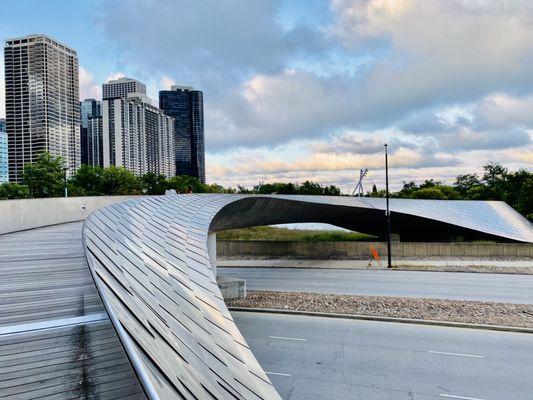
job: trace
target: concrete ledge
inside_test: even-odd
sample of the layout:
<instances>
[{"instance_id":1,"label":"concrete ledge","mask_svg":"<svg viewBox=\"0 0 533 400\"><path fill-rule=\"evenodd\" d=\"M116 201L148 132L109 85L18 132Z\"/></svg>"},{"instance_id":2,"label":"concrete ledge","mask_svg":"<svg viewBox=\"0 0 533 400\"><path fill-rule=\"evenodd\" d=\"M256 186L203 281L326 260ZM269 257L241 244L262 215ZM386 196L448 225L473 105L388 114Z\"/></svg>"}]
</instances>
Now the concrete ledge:
<instances>
[{"instance_id":1,"label":"concrete ledge","mask_svg":"<svg viewBox=\"0 0 533 400\"><path fill-rule=\"evenodd\" d=\"M0 200L0 213L1 217L0 226L0 234L26 230L46 226L85 220L89 214L98 209L106 206L115 203L138 197L140 196L88 196L86 197L50 198L7 200Z\"/></svg>"},{"instance_id":2,"label":"concrete ledge","mask_svg":"<svg viewBox=\"0 0 533 400\"><path fill-rule=\"evenodd\" d=\"M219 276L217 279L217 283L222 295L225 300L242 298L246 298L246 280L242 279L230 277L226 277Z\"/></svg>"},{"instance_id":3,"label":"concrete ledge","mask_svg":"<svg viewBox=\"0 0 533 400\"><path fill-rule=\"evenodd\" d=\"M533 328L491 325L485 324L477 324L457 322L430 320L402 318L374 316L351 314L316 312L260 308L236 307L227 307L231 311L255 312L262 313L272 313L292 315L299 315L319 317L336 318L374 321L383 322L391 322L411 324L418 324L435 326L450 327L487 330L533 334Z\"/></svg>"},{"instance_id":4,"label":"concrete ledge","mask_svg":"<svg viewBox=\"0 0 533 400\"><path fill-rule=\"evenodd\" d=\"M222 257L263 258L324 259L348 260L355 259L369 260L372 256L370 246L375 248L384 261L387 255L386 242L315 242L293 241L277 241L255 240L250 241L238 240L220 240L217 244L217 254ZM533 257L533 243L488 243L466 242L455 243L451 242L401 242L392 244L392 253L394 258L417 257L437 257L444 258L475 257L484 258L491 257L522 258Z\"/></svg>"}]
</instances>

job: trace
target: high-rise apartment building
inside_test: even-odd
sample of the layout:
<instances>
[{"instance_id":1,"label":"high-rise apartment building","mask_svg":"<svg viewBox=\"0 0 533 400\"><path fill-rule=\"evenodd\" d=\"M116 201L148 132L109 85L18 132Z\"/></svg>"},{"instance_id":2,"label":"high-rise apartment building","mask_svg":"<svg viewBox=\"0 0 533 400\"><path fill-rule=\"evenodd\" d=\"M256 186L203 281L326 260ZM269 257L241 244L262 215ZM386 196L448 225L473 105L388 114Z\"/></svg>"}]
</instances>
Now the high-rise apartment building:
<instances>
[{"instance_id":1,"label":"high-rise apartment building","mask_svg":"<svg viewBox=\"0 0 533 400\"><path fill-rule=\"evenodd\" d=\"M203 93L190 87L182 86L172 86L170 90L159 91L159 108L163 110L166 114L174 118L175 122L175 152L176 174L181 175L183 174L196 177L203 183L205 183L205 152L204 129L203 106Z\"/></svg>"},{"instance_id":2,"label":"high-rise apartment building","mask_svg":"<svg viewBox=\"0 0 533 400\"><path fill-rule=\"evenodd\" d=\"M8 148L6 127L5 120L0 118L0 184L8 182L9 178L8 173Z\"/></svg>"},{"instance_id":3,"label":"high-rise apartment building","mask_svg":"<svg viewBox=\"0 0 533 400\"><path fill-rule=\"evenodd\" d=\"M132 78L123 77L118 79L107 82L102 85L102 96L103 100L115 98L122 98L126 97L131 93L135 93L146 94L146 85Z\"/></svg>"},{"instance_id":4,"label":"high-rise apartment building","mask_svg":"<svg viewBox=\"0 0 533 400\"><path fill-rule=\"evenodd\" d=\"M150 172L170 177L175 175L174 151L174 122L172 118L166 115L159 109L151 105L144 94L130 93L125 97L104 99L102 103L103 162L103 166L107 167L111 165L122 166L136 174L141 175Z\"/></svg>"},{"instance_id":5,"label":"high-rise apartment building","mask_svg":"<svg viewBox=\"0 0 533 400\"><path fill-rule=\"evenodd\" d=\"M91 166L98 166L103 167L103 136L102 115L88 118L87 127L87 164Z\"/></svg>"},{"instance_id":6,"label":"high-rise apartment building","mask_svg":"<svg viewBox=\"0 0 533 400\"><path fill-rule=\"evenodd\" d=\"M80 120L78 70L78 58L75 50L45 35L31 35L23 37L6 40L4 49L6 108L6 127L8 134L9 173L10 181L21 183L25 164L35 161L40 153L47 151L53 155L62 157L68 170L68 175L74 174L80 164Z\"/></svg>"},{"instance_id":7,"label":"high-rise apartment building","mask_svg":"<svg viewBox=\"0 0 533 400\"><path fill-rule=\"evenodd\" d=\"M86 99L80 102L81 123L81 129L80 133L81 143L81 163L84 164L93 165L94 157L88 157L90 153L93 156L95 152L98 152L98 148L101 148L101 143L99 143L98 138L94 138L90 136L89 125L89 120L92 118L96 118L101 116L101 102L94 99ZM91 148L91 146L98 146L96 147ZM101 135L100 140L101 142Z\"/></svg>"}]
</instances>

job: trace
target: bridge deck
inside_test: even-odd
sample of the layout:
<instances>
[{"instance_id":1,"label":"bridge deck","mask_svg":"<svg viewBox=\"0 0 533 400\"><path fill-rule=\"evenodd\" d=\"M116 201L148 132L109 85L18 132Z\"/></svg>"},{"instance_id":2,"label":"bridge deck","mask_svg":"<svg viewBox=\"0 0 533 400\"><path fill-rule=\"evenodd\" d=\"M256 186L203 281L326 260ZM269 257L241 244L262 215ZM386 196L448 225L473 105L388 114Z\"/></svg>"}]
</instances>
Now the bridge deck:
<instances>
[{"instance_id":1,"label":"bridge deck","mask_svg":"<svg viewBox=\"0 0 533 400\"><path fill-rule=\"evenodd\" d=\"M141 399L145 398L100 300L90 274L83 251L81 235L82 222L78 222L0 235L0 399L70 398L86 398L113 399L122 398Z\"/></svg>"}]
</instances>

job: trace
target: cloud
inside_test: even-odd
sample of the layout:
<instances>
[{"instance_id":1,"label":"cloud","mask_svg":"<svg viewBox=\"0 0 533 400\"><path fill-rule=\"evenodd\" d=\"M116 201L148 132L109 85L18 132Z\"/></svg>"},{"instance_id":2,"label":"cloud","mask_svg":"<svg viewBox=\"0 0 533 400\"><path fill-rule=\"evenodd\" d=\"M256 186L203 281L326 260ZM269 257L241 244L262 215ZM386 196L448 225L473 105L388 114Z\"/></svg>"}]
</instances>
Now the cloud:
<instances>
[{"instance_id":1,"label":"cloud","mask_svg":"<svg viewBox=\"0 0 533 400\"><path fill-rule=\"evenodd\" d=\"M316 43L320 38L312 30L300 25L287 31L283 28L278 15L281 1L243 0L232 0L225 2L210 0L200 2L178 1L157 2L151 1L115 1L106 2L98 17L105 34L113 44L120 43L123 58L137 65L141 62L151 70L166 74L179 74L194 85L208 81L216 88L218 80L235 82L255 72L273 73L283 68L288 57L300 51L315 50L319 47Z\"/></svg>"},{"instance_id":2,"label":"cloud","mask_svg":"<svg viewBox=\"0 0 533 400\"><path fill-rule=\"evenodd\" d=\"M80 96L80 100L86 99L88 98L101 99L101 86L94 82L94 76L88 71L84 68L80 66L79 69L79 78Z\"/></svg>"},{"instance_id":3,"label":"cloud","mask_svg":"<svg viewBox=\"0 0 533 400\"><path fill-rule=\"evenodd\" d=\"M422 133L445 131L448 125L432 112L438 108L471 104L498 92L514 96L533 90L533 75L529 72L533 54L533 30L529 29L533 9L525 3L477 2L422 0L376 0L358 1L332 0L329 25L311 27L297 24L290 30L283 29L278 16L281 2L234 0L229 5L213 0L186 5L181 2L136 2L134 7L124 6L124 2L112 1L102 10L100 22L107 37L115 44L120 43L121 56L149 74L159 73L162 77L199 87L205 93L207 144L213 152L240 146L276 146L293 140L323 137L345 130L381 130L402 122L399 130ZM333 61L336 65L357 66L352 68L330 68ZM158 24L143 24L148 20ZM139 23L146 29L138 30Z\"/></svg>"},{"instance_id":4,"label":"cloud","mask_svg":"<svg viewBox=\"0 0 533 400\"><path fill-rule=\"evenodd\" d=\"M115 80L126 77L128 75L122 72L114 72L108 75L107 76L105 82L108 82L112 80Z\"/></svg>"},{"instance_id":5,"label":"cloud","mask_svg":"<svg viewBox=\"0 0 533 400\"><path fill-rule=\"evenodd\" d=\"M166 88L175 82L196 87L204 91L206 139L210 180L234 184L269 179L322 179L348 185L358 167L381 171L383 142L389 142L394 179L451 178L467 170L474 170L489 160L516 166L528 166L533 126L533 75L530 71L533 59L533 5L527 2L408 0L331 0L330 15L322 19L324 25L280 24L280 1L243 0L194 2L135 2L135 7L128 6L129 0L107 2L100 12L99 23L121 62L140 79L148 82L154 94L156 85Z\"/></svg>"},{"instance_id":6,"label":"cloud","mask_svg":"<svg viewBox=\"0 0 533 400\"><path fill-rule=\"evenodd\" d=\"M159 82L160 88L162 90L170 90L171 86L176 84L175 80L172 78L168 76L162 76Z\"/></svg>"}]
</instances>

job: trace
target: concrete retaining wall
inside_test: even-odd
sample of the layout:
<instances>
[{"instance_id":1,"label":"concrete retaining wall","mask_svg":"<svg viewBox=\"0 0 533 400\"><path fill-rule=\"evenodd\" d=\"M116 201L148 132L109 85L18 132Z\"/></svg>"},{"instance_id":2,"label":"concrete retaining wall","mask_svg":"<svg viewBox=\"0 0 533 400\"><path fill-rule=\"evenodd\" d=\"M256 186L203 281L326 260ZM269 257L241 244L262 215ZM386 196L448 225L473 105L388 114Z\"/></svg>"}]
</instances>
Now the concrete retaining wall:
<instances>
[{"instance_id":1,"label":"concrete retaining wall","mask_svg":"<svg viewBox=\"0 0 533 400\"><path fill-rule=\"evenodd\" d=\"M139 196L95 196L90 197L49 198L33 199L7 200L0 200L0 234L35 228L39 227L83 220L91 213L97 209L111 204Z\"/></svg>"},{"instance_id":2,"label":"concrete retaining wall","mask_svg":"<svg viewBox=\"0 0 533 400\"><path fill-rule=\"evenodd\" d=\"M371 259L370 246L374 246L382 259L386 257L387 253L386 243L382 242L308 242L286 241L217 241L217 257L280 258L325 259ZM392 243L392 252L395 258L400 257L518 257L522 258L533 257L533 244L515 243L447 243L413 242Z\"/></svg>"}]
</instances>

